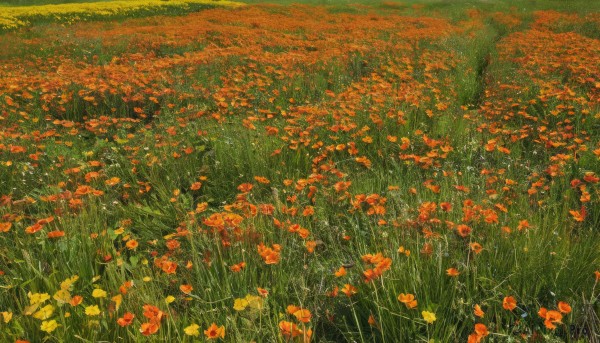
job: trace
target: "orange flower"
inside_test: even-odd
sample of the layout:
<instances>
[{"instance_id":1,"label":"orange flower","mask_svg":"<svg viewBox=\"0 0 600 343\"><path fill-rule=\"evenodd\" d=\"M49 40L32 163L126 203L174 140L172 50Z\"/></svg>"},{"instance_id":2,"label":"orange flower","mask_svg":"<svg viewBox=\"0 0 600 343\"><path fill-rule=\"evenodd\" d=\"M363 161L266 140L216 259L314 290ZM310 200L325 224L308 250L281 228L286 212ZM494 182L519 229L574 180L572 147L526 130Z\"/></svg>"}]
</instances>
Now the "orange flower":
<instances>
[{"instance_id":1,"label":"orange flower","mask_svg":"<svg viewBox=\"0 0 600 343\"><path fill-rule=\"evenodd\" d=\"M156 322L159 323L165 315L166 314L157 307L152 305L147 304L143 306L143 311L144 309L143 315L147 318L152 322Z\"/></svg>"},{"instance_id":2,"label":"orange flower","mask_svg":"<svg viewBox=\"0 0 600 343\"><path fill-rule=\"evenodd\" d=\"M488 329L487 329L486 325L479 323L477 324L475 324L475 333L480 337L484 337L488 335L489 333Z\"/></svg>"},{"instance_id":3,"label":"orange flower","mask_svg":"<svg viewBox=\"0 0 600 343\"><path fill-rule=\"evenodd\" d=\"M480 342L482 338L477 335L476 333L473 333L468 336L468 340L467 343L478 343Z\"/></svg>"},{"instance_id":4,"label":"orange flower","mask_svg":"<svg viewBox=\"0 0 600 343\"><path fill-rule=\"evenodd\" d=\"M282 335L287 338L292 338L297 336L301 334L302 332L298 329L297 325L291 322L287 321L282 321L279 323L279 327Z\"/></svg>"},{"instance_id":5,"label":"orange flower","mask_svg":"<svg viewBox=\"0 0 600 343\"><path fill-rule=\"evenodd\" d=\"M257 249L259 254L263 259L266 264L276 264L279 262L280 256L279 252L281 248L279 245L275 244L272 245L272 248L267 247L263 244L261 242L261 244L257 246Z\"/></svg>"},{"instance_id":6,"label":"orange flower","mask_svg":"<svg viewBox=\"0 0 600 343\"><path fill-rule=\"evenodd\" d=\"M137 248L138 247L138 243L135 239L131 239L127 241L126 246L129 250L133 250Z\"/></svg>"},{"instance_id":7,"label":"orange flower","mask_svg":"<svg viewBox=\"0 0 600 343\"><path fill-rule=\"evenodd\" d=\"M286 309L286 311L288 314L292 314L301 309L301 308L295 305L288 305Z\"/></svg>"},{"instance_id":8,"label":"orange flower","mask_svg":"<svg viewBox=\"0 0 600 343\"><path fill-rule=\"evenodd\" d=\"M233 272L239 272L243 269L245 268L246 264L245 262L241 262L237 264L231 266L230 269Z\"/></svg>"},{"instance_id":9,"label":"orange flower","mask_svg":"<svg viewBox=\"0 0 600 343\"><path fill-rule=\"evenodd\" d=\"M258 294L263 297L267 297L269 293L270 292L266 289L262 289L264 288L257 287Z\"/></svg>"},{"instance_id":10,"label":"orange flower","mask_svg":"<svg viewBox=\"0 0 600 343\"><path fill-rule=\"evenodd\" d=\"M180 284L180 289L183 293L188 294L190 294L191 293L193 289L192 285L190 285L182 284L181 286Z\"/></svg>"},{"instance_id":11,"label":"orange flower","mask_svg":"<svg viewBox=\"0 0 600 343\"><path fill-rule=\"evenodd\" d=\"M376 321L374 316L371 314L368 319L368 324L373 327L378 327L377 321Z\"/></svg>"},{"instance_id":12,"label":"orange flower","mask_svg":"<svg viewBox=\"0 0 600 343\"><path fill-rule=\"evenodd\" d=\"M317 245L317 242L315 241L306 241L305 246L309 254L310 253L314 253L315 249Z\"/></svg>"},{"instance_id":13,"label":"orange flower","mask_svg":"<svg viewBox=\"0 0 600 343\"><path fill-rule=\"evenodd\" d=\"M11 229L12 225L12 223L8 222L4 222L0 223L0 232L7 232Z\"/></svg>"},{"instance_id":14,"label":"orange flower","mask_svg":"<svg viewBox=\"0 0 600 343\"><path fill-rule=\"evenodd\" d=\"M142 335L147 336L154 334L159 330L160 326L161 325L157 322L146 322L148 323L143 323L140 328L140 333L141 331Z\"/></svg>"},{"instance_id":15,"label":"orange flower","mask_svg":"<svg viewBox=\"0 0 600 343\"><path fill-rule=\"evenodd\" d=\"M48 233L47 236L49 238L59 238L64 236L65 234L65 232L60 230L56 230Z\"/></svg>"},{"instance_id":16,"label":"orange flower","mask_svg":"<svg viewBox=\"0 0 600 343\"><path fill-rule=\"evenodd\" d=\"M571 307L568 303L561 301L559 301L557 306L559 311L564 314L567 314L571 312Z\"/></svg>"},{"instance_id":17,"label":"orange flower","mask_svg":"<svg viewBox=\"0 0 600 343\"><path fill-rule=\"evenodd\" d=\"M560 324L563 316L562 315L559 311L551 310L547 310L543 308L537 313L545 319L544 324L548 329L552 330L556 329L556 325L554 324Z\"/></svg>"},{"instance_id":18,"label":"orange flower","mask_svg":"<svg viewBox=\"0 0 600 343\"><path fill-rule=\"evenodd\" d=\"M459 275L461 273L455 268L450 268L446 270L447 275L453 277L455 277Z\"/></svg>"},{"instance_id":19,"label":"orange flower","mask_svg":"<svg viewBox=\"0 0 600 343\"><path fill-rule=\"evenodd\" d=\"M404 303L407 308L412 309L416 307L418 303L413 294L406 294L402 293L398 296L398 300L403 303Z\"/></svg>"},{"instance_id":20,"label":"orange flower","mask_svg":"<svg viewBox=\"0 0 600 343\"><path fill-rule=\"evenodd\" d=\"M349 284L345 284L341 291L349 297L357 293L357 288Z\"/></svg>"},{"instance_id":21,"label":"orange flower","mask_svg":"<svg viewBox=\"0 0 600 343\"><path fill-rule=\"evenodd\" d=\"M78 295L71 297L70 305L74 307L78 305L83 301L83 297Z\"/></svg>"},{"instance_id":22,"label":"orange flower","mask_svg":"<svg viewBox=\"0 0 600 343\"><path fill-rule=\"evenodd\" d=\"M472 251L476 254L478 254L482 252L483 248L480 243L474 242L469 244Z\"/></svg>"},{"instance_id":23,"label":"orange flower","mask_svg":"<svg viewBox=\"0 0 600 343\"><path fill-rule=\"evenodd\" d=\"M297 320L301 322L306 323L310 322L311 318L311 314L309 310L305 309L299 309L293 313Z\"/></svg>"},{"instance_id":24,"label":"orange flower","mask_svg":"<svg viewBox=\"0 0 600 343\"><path fill-rule=\"evenodd\" d=\"M462 237L467 237L471 232L471 228L466 225L462 224L458 225L457 228L456 227L458 234Z\"/></svg>"},{"instance_id":25,"label":"orange flower","mask_svg":"<svg viewBox=\"0 0 600 343\"><path fill-rule=\"evenodd\" d=\"M224 326L217 327L217 325L213 322L210 327L206 330L204 330L204 333L208 340L209 339L213 339L224 338L225 336L225 330Z\"/></svg>"},{"instance_id":26,"label":"orange flower","mask_svg":"<svg viewBox=\"0 0 600 343\"><path fill-rule=\"evenodd\" d=\"M237 189L241 192L243 193L247 193L251 191L253 187L254 186L250 183L242 183L244 184L240 184Z\"/></svg>"},{"instance_id":27,"label":"orange flower","mask_svg":"<svg viewBox=\"0 0 600 343\"><path fill-rule=\"evenodd\" d=\"M479 304L476 304L474 307L474 315L478 317L483 318L485 314L482 310Z\"/></svg>"},{"instance_id":28,"label":"orange flower","mask_svg":"<svg viewBox=\"0 0 600 343\"><path fill-rule=\"evenodd\" d=\"M334 275L337 277L341 277L346 275L347 274L346 270L343 266L341 267L336 271Z\"/></svg>"},{"instance_id":29,"label":"orange flower","mask_svg":"<svg viewBox=\"0 0 600 343\"><path fill-rule=\"evenodd\" d=\"M120 319L119 317L117 321L118 325L119 325L123 327L130 325L132 323L135 316L135 315L129 312L126 312Z\"/></svg>"},{"instance_id":30,"label":"orange flower","mask_svg":"<svg viewBox=\"0 0 600 343\"><path fill-rule=\"evenodd\" d=\"M514 310L515 307L516 309L516 305L517 303L514 297L510 296L503 298L503 308L510 311Z\"/></svg>"}]
</instances>

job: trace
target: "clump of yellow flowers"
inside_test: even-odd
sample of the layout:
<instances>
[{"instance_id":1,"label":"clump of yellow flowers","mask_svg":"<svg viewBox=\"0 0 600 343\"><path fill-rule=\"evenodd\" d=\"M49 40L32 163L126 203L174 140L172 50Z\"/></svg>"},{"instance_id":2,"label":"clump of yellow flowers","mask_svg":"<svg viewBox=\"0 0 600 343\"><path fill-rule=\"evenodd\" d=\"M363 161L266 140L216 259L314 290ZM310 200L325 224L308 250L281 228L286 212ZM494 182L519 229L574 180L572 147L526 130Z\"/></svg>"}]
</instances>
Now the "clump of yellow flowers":
<instances>
[{"instance_id":1,"label":"clump of yellow flowers","mask_svg":"<svg viewBox=\"0 0 600 343\"><path fill-rule=\"evenodd\" d=\"M233 7L243 5L240 3L223 0L137 0L133 1L117 1L82 3L74 3L51 5L29 6L0 7L0 30L8 30L30 25L36 21L52 21L70 24L80 21L99 19L108 19L112 17L135 15L143 12L144 14L151 13L159 14L166 11L173 10L186 10L196 8L199 6L214 7Z\"/></svg>"}]
</instances>

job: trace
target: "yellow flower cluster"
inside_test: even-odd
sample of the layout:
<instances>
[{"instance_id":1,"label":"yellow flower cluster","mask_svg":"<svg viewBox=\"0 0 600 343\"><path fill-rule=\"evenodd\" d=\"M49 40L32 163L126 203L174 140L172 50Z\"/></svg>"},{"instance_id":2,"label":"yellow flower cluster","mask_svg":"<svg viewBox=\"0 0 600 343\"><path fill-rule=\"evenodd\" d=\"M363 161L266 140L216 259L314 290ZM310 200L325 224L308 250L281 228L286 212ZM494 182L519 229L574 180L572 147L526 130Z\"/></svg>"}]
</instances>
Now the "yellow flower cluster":
<instances>
[{"instance_id":1,"label":"yellow flower cluster","mask_svg":"<svg viewBox=\"0 0 600 343\"><path fill-rule=\"evenodd\" d=\"M36 21L53 21L71 24L75 22L89 20L134 15L142 13L147 14L159 14L171 10L185 10L192 9L199 6L216 7L230 7L241 6L241 3L224 0L140 0L129 1L121 0L117 1L84 3L75 3L51 5L29 6L0 7L0 30L8 30L29 25Z\"/></svg>"}]
</instances>

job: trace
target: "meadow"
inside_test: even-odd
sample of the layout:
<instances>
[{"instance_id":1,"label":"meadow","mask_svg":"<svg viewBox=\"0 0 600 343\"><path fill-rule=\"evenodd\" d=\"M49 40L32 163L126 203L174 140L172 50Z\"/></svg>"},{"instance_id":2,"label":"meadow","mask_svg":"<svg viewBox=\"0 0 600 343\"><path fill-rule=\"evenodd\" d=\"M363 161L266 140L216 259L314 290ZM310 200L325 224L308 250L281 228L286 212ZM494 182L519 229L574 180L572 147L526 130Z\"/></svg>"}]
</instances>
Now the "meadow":
<instances>
[{"instance_id":1,"label":"meadow","mask_svg":"<svg viewBox=\"0 0 600 343\"><path fill-rule=\"evenodd\" d=\"M307 1L303 4L183 0L137 0L33 5L25 0L0 6L0 342L600 342L600 3L584 1Z\"/></svg>"}]
</instances>

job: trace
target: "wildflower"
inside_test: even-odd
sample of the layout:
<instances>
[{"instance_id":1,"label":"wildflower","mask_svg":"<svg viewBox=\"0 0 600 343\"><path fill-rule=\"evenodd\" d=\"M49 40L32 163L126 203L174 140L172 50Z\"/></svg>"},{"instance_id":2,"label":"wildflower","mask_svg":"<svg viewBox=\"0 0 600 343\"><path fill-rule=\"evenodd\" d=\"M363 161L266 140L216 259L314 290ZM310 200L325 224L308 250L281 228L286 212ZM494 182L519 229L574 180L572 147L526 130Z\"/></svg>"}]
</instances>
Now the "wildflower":
<instances>
[{"instance_id":1,"label":"wildflower","mask_svg":"<svg viewBox=\"0 0 600 343\"><path fill-rule=\"evenodd\" d=\"M200 334L199 330L200 326L197 324L192 324L183 329L185 333L185 334L191 336L199 336Z\"/></svg>"},{"instance_id":2,"label":"wildflower","mask_svg":"<svg viewBox=\"0 0 600 343\"><path fill-rule=\"evenodd\" d=\"M165 299L165 303L168 304L169 304L175 301L175 297L171 295L167 296Z\"/></svg>"},{"instance_id":3,"label":"wildflower","mask_svg":"<svg viewBox=\"0 0 600 343\"><path fill-rule=\"evenodd\" d=\"M98 306L96 305L92 305L94 306L89 306L85 308L85 314L88 316L96 316L100 314L101 312Z\"/></svg>"},{"instance_id":4,"label":"wildflower","mask_svg":"<svg viewBox=\"0 0 600 343\"><path fill-rule=\"evenodd\" d=\"M41 324L40 329L45 332L49 333L53 332L58 326L58 322L57 324L56 320L51 320L49 321L43 321Z\"/></svg>"},{"instance_id":5,"label":"wildflower","mask_svg":"<svg viewBox=\"0 0 600 343\"><path fill-rule=\"evenodd\" d=\"M135 315L129 312L126 312L122 317L117 319L117 324L121 326L122 327L128 326L128 325L132 324Z\"/></svg>"},{"instance_id":6,"label":"wildflower","mask_svg":"<svg viewBox=\"0 0 600 343\"><path fill-rule=\"evenodd\" d=\"M224 338L225 336L225 330L224 326L217 327L216 323L212 323L210 327L204 331L205 336L209 339L213 339Z\"/></svg>"},{"instance_id":7,"label":"wildflower","mask_svg":"<svg viewBox=\"0 0 600 343\"><path fill-rule=\"evenodd\" d=\"M480 306L481 305L476 304L474 307L474 315L478 317L483 318L485 314L482 310Z\"/></svg>"},{"instance_id":8,"label":"wildflower","mask_svg":"<svg viewBox=\"0 0 600 343\"><path fill-rule=\"evenodd\" d=\"M310 322L311 316L311 314L309 310L303 309L299 309L293 313L297 320L301 322L306 323Z\"/></svg>"},{"instance_id":9,"label":"wildflower","mask_svg":"<svg viewBox=\"0 0 600 343\"><path fill-rule=\"evenodd\" d=\"M160 324L156 322L150 321L152 322L143 323L140 328L139 331L143 334L141 335L148 336L154 334L159 330L160 326Z\"/></svg>"},{"instance_id":10,"label":"wildflower","mask_svg":"<svg viewBox=\"0 0 600 343\"><path fill-rule=\"evenodd\" d=\"M489 333L488 329L487 329L486 325L479 323L477 324L475 324L475 333L480 337L484 337L488 335Z\"/></svg>"},{"instance_id":11,"label":"wildflower","mask_svg":"<svg viewBox=\"0 0 600 343\"><path fill-rule=\"evenodd\" d=\"M461 273L455 268L450 268L446 270L446 274L449 276L454 277L458 276Z\"/></svg>"},{"instance_id":12,"label":"wildflower","mask_svg":"<svg viewBox=\"0 0 600 343\"><path fill-rule=\"evenodd\" d=\"M117 310L119 309L122 302L122 295L120 294L118 294L114 296L110 299L115 303L115 310Z\"/></svg>"},{"instance_id":13,"label":"wildflower","mask_svg":"<svg viewBox=\"0 0 600 343\"><path fill-rule=\"evenodd\" d=\"M349 284L345 284L341 291L349 297L357 293L357 288Z\"/></svg>"},{"instance_id":14,"label":"wildflower","mask_svg":"<svg viewBox=\"0 0 600 343\"><path fill-rule=\"evenodd\" d=\"M74 295L69 303L69 304L74 307L79 305L83 301L83 297L76 295L75 297Z\"/></svg>"},{"instance_id":15,"label":"wildflower","mask_svg":"<svg viewBox=\"0 0 600 343\"><path fill-rule=\"evenodd\" d=\"M97 288L98 289L94 289L92 293L92 297L97 298L103 298L107 296L107 292L101 289Z\"/></svg>"},{"instance_id":16,"label":"wildflower","mask_svg":"<svg viewBox=\"0 0 600 343\"><path fill-rule=\"evenodd\" d=\"M13 314L12 312L4 311L2 312L0 312L1 315L4 323L9 323L11 320L13 316Z\"/></svg>"},{"instance_id":17,"label":"wildflower","mask_svg":"<svg viewBox=\"0 0 600 343\"><path fill-rule=\"evenodd\" d=\"M572 309L571 310L571 306L567 303L562 301L559 301L558 304L558 309L561 313L566 314L570 313Z\"/></svg>"},{"instance_id":18,"label":"wildflower","mask_svg":"<svg viewBox=\"0 0 600 343\"><path fill-rule=\"evenodd\" d=\"M45 320L51 317L54 311L54 306L50 305L46 305L35 313L33 315L34 318L42 320Z\"/></svg>"},{"instance_id":19,"label":"wildflower","mask_svg":"<svg viewBox=\"0 0 600 343\"><path fill-rule=\"evenodd\" d=\"M246 299L238 298L234 300L234 304L233 309L237 311L242 311L248 306L248 302Z\"/></svg>"},{"instance_id":20,"label":"wildflower","mask_svg":"<svg viewBox=\"0 0 600 343\"><path fill-rule=\"evenodd\" d=\"M503 308L510 311L514 310L515 307L516 309L516 301L514 297L510 296L503 298Z\"/></svg>"},{"instance_id":21,"label":"wildflower","mask_svg":"<svg viewBox=\"0 0 600 343\"><path fill-rule=\"evenodd\" d=\"M135 250L138 246L139 245L137 241L135 239L131 239L127 241L126 246L129 250Z\"/></svg>"},{"instance_id":22,"label":"wildflower","mask_svg":"<svg viewBox=\"0 0 600 343\"><path fill-rule=\"evenodd\" d=\"M188 294L190 294L191 293L193 289L192 285L190 285L182 284L181 286L180 284L180 289L183 293Z\"/></svg>"},{"instance_id":23,"label":"wildflower","mask_svg":"<svg viewBox=\"0 0 600 343\"><path fill-rule=\"evenodd\" d=\"M430 312L426 311L422 311L422 315L424 320L428 323L431 324L437 319L435 315L435 313Z\"/></svg>"},{"instance_id":24,"label":"wildflower","mask_svg":"<svg viewBox=\"0 0 600 343\"><path fill-rule=\"evenodd\" d=\"M279 327L282 335L288 339L291 338L295 337L301 334L302 333L298 328L296 324L288 321L282 321L279 323Z\"/></svg>"},{"instance_id":25,"label":"wildflower","mask_svg":"<svg viewBox=\"0 0 600 343\"><path fill-rule=\"evenodd\" d=\"M418 303L413 294L406 294L402 293L398 296L398 300L403 303L404 303L407 308L412 309L416 307Z\"/></svg>"}]
</instances>

